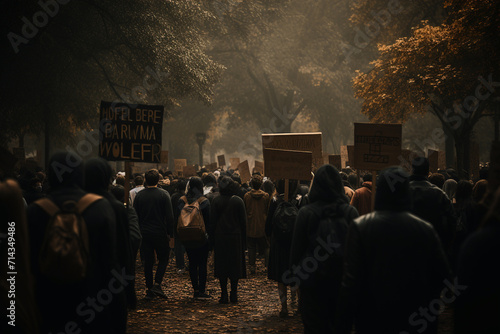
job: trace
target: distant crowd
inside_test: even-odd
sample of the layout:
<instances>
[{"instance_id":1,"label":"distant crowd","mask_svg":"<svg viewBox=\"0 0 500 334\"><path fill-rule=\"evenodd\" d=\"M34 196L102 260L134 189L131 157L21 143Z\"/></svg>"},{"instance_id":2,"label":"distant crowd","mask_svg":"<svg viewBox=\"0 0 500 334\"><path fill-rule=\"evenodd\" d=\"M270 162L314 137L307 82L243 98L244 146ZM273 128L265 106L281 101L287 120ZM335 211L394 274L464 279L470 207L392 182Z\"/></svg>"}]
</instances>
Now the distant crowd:
<instances>
[{"instance_id":1,"label":"distant crowd","mask_svg":"<svg viewBox=\"0 0 500 334\"><path fill-rule=\"evenodd\" d=\"M2 333L127 333L127 312L136 308L138 299L175 298L163 281L172 251L178 274L189 273L193 299L221 304L236 303L247 297L238 293L239 281L266 269L268 278L277 283L277 315L282 318L290 316L289 300L298 302L305 333L409 333L439 333L439 314L447 309L454 313L454 333L500 333L500 270L497 262L500 257L500 188L483 167L477 180L460 179L452 168L430 174L428 158L415 158L410 174L400 167L391 167L379 172L375 181L372 174L345 168L340 171L329 164L316 169L312 180L272 180L254 170L249 182L242 182L238 171L220 168L212 172L202 167L197 176L182 178L171 172L153 169L133 175L126 188L124 172L113 171L108 161L96 158L80 163L70 152L59 152L52 157L47 171L33 164L23 165L16 175L0 175L0 247L2 251L1 300L9 316L11 284L9 280L15 270L15 328L8 324L9 317L2 322ZM212 255L214 275L220 282L220 293L213 297L207 290L208 261ZM138 297L136 286L136 267L144 270L146 293ZM8 267L10 255L15 255L15 269ZM260 268L259 256L264 259Z\"/></svg>"}]
</instances>

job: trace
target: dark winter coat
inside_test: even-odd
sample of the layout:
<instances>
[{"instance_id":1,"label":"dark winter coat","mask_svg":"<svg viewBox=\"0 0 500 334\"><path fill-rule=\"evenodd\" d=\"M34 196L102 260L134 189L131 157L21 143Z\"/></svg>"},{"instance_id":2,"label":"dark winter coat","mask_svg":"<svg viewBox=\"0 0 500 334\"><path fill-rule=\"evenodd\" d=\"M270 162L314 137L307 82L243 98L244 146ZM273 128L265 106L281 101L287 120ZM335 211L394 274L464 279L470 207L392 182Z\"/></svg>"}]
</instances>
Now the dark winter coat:
<instances>
[{"instance_id":1,"label":"dark winter coat","mask_svg":"<svg viewBox=\"0 0 500 334\"><path fill-rule=\"evenodd\" d=\"M212 228L214 232L212 233L213 239L215 270L215 276L219 278L229 278L233 279L246 278L245 252L246 248L246 231L247 217L243 201L238 196L222 195L213 198L210 215Z\"/></svg>"},{"instance_id":2,"label":"dark winter coat","mask_svg":"<svg viewBox=\"0 0 500 334\"><path fill-rule=\"evenodd\" d=\"M95 312L93 308L86 303L87 298L96 298L100 290L108 291L109 282L116 276L123 277L116 258L116 226L115 215L109 202L103 198L89 206L83 214L89 237L90 265L87 277L83 282L68 286L63 286L53 283L40 273L39 264L39 255L49 217L38 204L33 204L28 207L27 216L29 232L32 269L36 284L35 290L38 307L41 313L42 325L42 332L65 332L65 326L70 321L75 321L78 327L86 333L119 333L123 328L122 319L116 315L121 314L120 300L118 294L113 294L113 301L100 312ZM73 156L68 159L68 153L63 152L53 156L49 166L53 166L49 171L49 178L51 186L51 191L48 197L58 206L68 200L77 201L87 193L82 190L83 182L83 167L67 164L78 159ZM84 303L78 313L77 309L82 302ZM87 323L91 316L95 316Z\"/></svg>"},{"instance_id":3,"label":"dark winter coat","mask_svg":"<svg viewBox=\"0 0 500 334\"><path fill-rule=\"evenodd\" d=\"M265 192L261 190L257 190L253 189L245 194L244 199L247 215L247 237L256 238L260 238L265 237L265 227L267 214L269 206L269 195Z\"/></svg>"},{"instance_id":4,"label":"dark winter coat","mask_svg":"<svg viewBox=\"0 0 500 334\"><path fill-rule=\"evenodd\" d=\"M377 192L375 200L375 212L360 217L350 225L346 245L344 272L337 316L337 333L349 334L354 320L357 333L375 333L394 334L403 332L412 333L435 333L438 321L429 322L417 311L422 308L428 309L433 301L439 299L440 293L446 286L443 282L451 276L446 257L437 233L431 225L408 212L411 205L408 175L399 167L392 167L382 172L377 182ZM403 180L394 183L390 180ZM423 327L422 322L427 326Z\"/></svg>"}]
</instances>

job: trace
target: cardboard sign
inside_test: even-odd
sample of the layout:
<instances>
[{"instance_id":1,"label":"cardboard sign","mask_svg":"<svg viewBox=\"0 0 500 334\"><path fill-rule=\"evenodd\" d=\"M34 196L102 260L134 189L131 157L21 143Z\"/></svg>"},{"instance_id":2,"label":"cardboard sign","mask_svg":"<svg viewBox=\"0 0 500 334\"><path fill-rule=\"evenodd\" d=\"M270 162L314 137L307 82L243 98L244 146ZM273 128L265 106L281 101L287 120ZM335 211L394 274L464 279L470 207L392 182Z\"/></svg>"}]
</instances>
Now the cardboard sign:
<instances>
[{"instance_id":1,"label":"cardboard sign","mask_svg":"<svg viewBox=\"0 0 500 334\"><path fill-rule=\"evenodd\" d=\"M168 166L169 158L169 152L167 151L161 151L161 157L160 155L161 160L161 164L167 164Z\"/></svg>"},{"instance_id":2,"label":"cardboard sign","mask_svg":"<svg viewBox=\"0 0 500 334\"><path fill-rule=\"evenodd\" d=\"M441 169L445 170L447 166L446 165L446 152L444 151L439 151L438 154L438 168Z\"/></svg>"},{"instance_id":3,"label":"cardboard sign","mask_svg":"<svg viewBox=\"0 0 500 334\"><path fill-rule=\"evenodd\" d=\"M230 168L234 170L237 169L240 163L240 158L230 158Z\"/></svg>"},{"instance_id":4,"label":"cardboard sign","mask_svg":"<svg viewBox=\"0 0 500 334\"><path fill-rule=\"evenodd\" d=\"M239 164L237 169L238 169L240 176L242 182L249 182L251 178L251 175L249 167L248 160L246 160Z\"/></svg>"},{"instance_id":5,"label":"cardboard sign","mask_svg":"<svg viewBox=\"0 0 500 334\"><path fill-rule=\"evenodd\" d=\"M217 171L218 166L217 168L217 163L213 163L206 165L206 169L211 172L215 171L216 169Z\"/></svg>"},{"instance_id":6,"label":"cardboard sign","mask_svg":"<svg viewBox=\"0 0 500 334\"><path fill-rule=\"evenodd\" d=\"M401 124L382 124L360 123L354 123L354 168L362 170L379 171L389 166L398 165L400 163L398 158L401 154L401 148L402 128Z\"/></svg>"},{"instance_id":7,"label":"cardboard sign","mask_svg":"<svg viewBox=\"0 0 500 334\"><path fill-rule=\"evenodd\" d=\"M264 149L265 175L274 180L284 179L305 180L311 180L312 162L313 164L312 152L271 149Z\"/></svg>"},{"instance_id":8,"label":"cardboard sign","mask_svg":"<svg viewBox=\"0 0 500 334\"><path fill-rule=\"evenodd\" d=\"M257 161L255 161L254 170L255 172L259 172L262 175L264 175L264 163L260 161L255 160Z\"/></svg>"},{"instance_id":9,"label":"cardboard sign","mask_svg":"<svg viewBox=\"0 0 500 334\"><path fill-rule=\"evenodd\" d=\"M185 177L197 176L196 169L197 168L193 165L188 165L190 166L183 166L182 173L184 178Z\"/></svg>"},{"instance_id":10,"label":"cardboard sign","mask_svg":"<svg viewBox=\"0 0 500 334\"><path fill-rule=\"evenodd\" d=\"M354 145L349 145L347 146L348 156L348 163L350 167L352 167L354 166L355 154L355 149Z\"/></svg>"},{"instance_id":11,"label":"cardboard sign","mask_svg":"<svg viewBox=\"0 0 500 334\"><path fill-rule=\"evenodd\" d=\"M340 148L342 168L346 168L349 160L348 154L348 150L346 145L342 145Z\"/></svg>"},{"instance_id":12,"label":"cardboard sign","mask_svg":"<svg viewBox=\"0 0 500 334\"><path fill-rule=\"evenodd\" d=\"M429 161L429 171L432 173L436 173L439 169L442 170L446 169L446 152L444 151L438 151L430 149L428 151L427 157Z\"/></svg>"},{"instance_id":13,"label":"cardboard sign","mask_svg":"<svg viewBox=\"0 0 500 334\"><path fill-rule=\"evenodd\" d=\"M341 156L342 155L330 155L328 156L329 160L329 164L334 166L335 167L340 171L342 169Z\"/></svg>"},{"instance_id":14,"label":"cardboard sign","mask_svg":"<svg viewBox=\"0 0 500 334\"><path fill-rule=\"evenodd\" d=\"M185 159L174 159L174 170L177 172L182 172L184 166L187 166L187 160Z\"/></svg>"},{"instance_id":15,"label":"cardboard sign","mask_svg":"<svg viewBox=\"0 0 500 334\"><path fill-rule=\"evenodd\" d=\"M313 158L313 168L314 170L323 165L322 144L322 132L316 132L314 133L295 133L273 134L262 134L262 140L263 150L271 148L272 149L287 150L312 152Z\"/></svg>"},{"instance_id":16,"label":"cardboard sign","mask_svg":"<svg viewBox=\"0 0 500 334\"><path fill-rule=\"evenodd\" d=\"M224 155L221 155L217 156L217 158L219 167L226 166L225 157Z\"/></svg>"},{"instance_id":17,"label":"cardboard sign","mask_svg":"<svg viewBox=\"0 0 500 334\"><path fill-rule=\"evenodd\" d=\"M164 106L138 105L132 107L125 103L114 103L102 101L100 107L100 124L99 129L100 133L99 156L107 160L114 161L131 161L157 163L161 163L162 124L163 124Z\"/></svg>"}]
</instances>

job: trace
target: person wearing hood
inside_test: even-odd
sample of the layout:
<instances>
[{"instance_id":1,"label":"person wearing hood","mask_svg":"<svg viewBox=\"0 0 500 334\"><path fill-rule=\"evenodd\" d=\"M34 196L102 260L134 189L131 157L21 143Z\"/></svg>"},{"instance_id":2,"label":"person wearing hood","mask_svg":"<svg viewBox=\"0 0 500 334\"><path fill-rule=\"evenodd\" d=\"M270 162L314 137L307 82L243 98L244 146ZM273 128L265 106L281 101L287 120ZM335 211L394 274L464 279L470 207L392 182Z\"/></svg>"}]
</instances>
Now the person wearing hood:
<instances>
[{"instance_id":1,"label":"person wearing hood","mask_svg":"<svg viewBox=\"0 0 500 334\"><path fill-rule=\"evenodd\" d=\"M226 305L229 301L233 303L238 302L238 283L240 279L246 278L245 254L246 246L246 232L247 216L244 203L236 194L238 187L237 183L229 177L226 176L219 178L220 196L215 197L212 202L210 215L212 232L211 239L214 249L214 262L215 276L219 279L221 291L221 297L218 302ZM228 280L230 280L231 286L230 294L228 296Z\"/></svg>"},{"instance_id":2,"label":"person wearing hood","mask_svg":"<svg viewBox=\"0 0 500 334\"><path fill-rule=\"evenodd\" d=\"M372 212L372 174L367 174L363 176L363 182L360 188L356 189L353 194L351 199L350 204L356 208L360 216Z\"/></svg>"},{"instance_id":3,"label":"person wearing hood","mask_svg":"<svg viewBox=\"0 0 500 334\"><path fill-rule=\"evenodd\" d=\"M442 188L443 190L446 194L449 199L449 200L453 202L455 198L455 195L457 187L457 181L456 181L453 179L449 179L445 181Z\"/></svg>"},{"instance_id":4,"label":"person wearing hood","mask_svg":"<svg viewBox=\"0 0 500 334\"><path fill-rule=\"evenodd\" d=\"M441 311L435 306L437 301L444 303L440 298L441 291L445 291L447 300L453 295L453 291L443 290L447 287L445 279L450 279L451 275L447 259L438 236L431 224L411 214L411 192L408 174L400 167L391 167L382 171L378 178L374 212L357 218L349 227L344 262L344 271L338 306L335 333L350 334L354 322L357 333L436 333L438 321L437 316Z\"/></svg>"},{"instance_id":5,"label":"person wearing hood","mask_svg":"<svg viewBox=\"0 0 500 334\"><path fill-rule=\"evenodd\" d=\"M212 297L206 292L207 274L207 264L210 246L208 240L200 243L196 242L184 242L189 261L189 272L192 285L194 292L194 299L206 300ZM199 200L199 209L202 215L205 226L205 230L210 238L210 201L203 196L203 183L200 177L191 177L187 184L186 191L186 195L180 198L177 205L179 212L181 212L185 205L192 204Z\"/></svg>"},{"instance_id":6,"label":"person wearing hood","mask_svg":"<svg viewBox=\"0 0 500 334\"><path fill-rule=\"evenodd\" d=\"M80 282L69 284L57 284L41 272L39 258L46 230L50 216L36 203L31 204L27 211L27 218L29 231L32 271L36 283L35 288L35 295L38 307L40 311L42 324L40 332L45 333L51 332L55 333L66 332L70 323L74 332L80 331L86 333L124 333L123 324L119 322L114 311L115 303L101 303L95 299L101 295L99 291L109 291L109 281L116 282L116 275L121 273L116 256L116 221L114 212L109 202L102 197L91 204L82 214L88 232L89 250L89 265L85 279ZM60 152L53 155L49 162L48 176L50 187L48 197L56 206L61 207L64 202L71 201L77 202L87 194L83 189L83 182L84 176L81 158L72 152ZM116 285L116 291L122 291L127 284L127 275L119 277L126 283ZM118 295L112 293L112 298L116 300ZM89 300L94 301L95 310ZM95 312L98 308L101 312Z\"/></svg>"},{"instance_id":7,"label":"person wearing hood","mask_svg":"<svg viewBox=\"0 0 500 334\"><path fill-rule=\"evenodd\" d=\"M305 333L331 333L333 329L333 323L342 274L342 261L341 252L324 248L326 240L331 240L331 234L325 235L320 228L325 220L332 223L336 229L334 233L339 236L339 242L343 249L344 238L348 226L355 218L359 216L357 210L351 206L344 192L344 187L340 175L336 168L331 165L324 165L317 170L310 189L309 198L309 204L301 208L297 217L291 246L290 259L291 268L296 276L284 275L285 281L295 281L300 291L299 309L301 314ZM322 275L317 269L320 265L324 267L323 263L333 263L332 267L327 269L329 273L333 273L334 277ZM340 259L336 261L336 255L340 255Z\"/></svg>"},{"instance_id":8,"label":"person wearing hood","mask_svg":"<svg viewBox=\"0 0 500 334\"><path fill-rule=\"evenodd\" d=\"M455 235L456 225L456 218L452 203L444 191L439 188L428 181L429 167L429 159L422 157L417 157L412 162L412 174L410 178L410 187L412 208L409 210L415 215L431 224L438 234L445 250L449 257L452 253L452 243Z\"/></svg>"},{"instance_id":9,"label":"person wearing hood","mask_svg":"<svg viewBox=\"0 0 500 334\"><path fill-rule=\"evenodd\" d=\"M84 182L84 190L90 193L94 193L103 197L110 203L115 215L116 224L117 254L120 269L124 268L127 275L135 276L135 259L133 256L132 244L130 236L130 225L127 211L122 202L118 201L110 191L110 187L112 183L113 174L112 169L108 162L101 158L93 158L84 163L84 171L85 175ZM129 282L125 290L127 306L134 310L137 303L135 291L135 278ZM123 315L126 328L126 320L127 316L125 308Z\"/></svg>"},{"instance_id":10,"label":"person wearing hood","mask_svg":"<svg viewBox=\"0 0 500 334\"><path fill-rule=\"evenodd\" d=\"M256 269L256 261L257 249L261 256L265 256L265 264L267 268L268 260L269 245L266 237L265 226L270 199L268 194L262 190L260 190L262 183L262 177L259 175L254 175L251 180L252 190L248 192L244 195L244 200L247 216L247 221L246 232L250 273L255 275Z\"/></svg>"}]
</instances>

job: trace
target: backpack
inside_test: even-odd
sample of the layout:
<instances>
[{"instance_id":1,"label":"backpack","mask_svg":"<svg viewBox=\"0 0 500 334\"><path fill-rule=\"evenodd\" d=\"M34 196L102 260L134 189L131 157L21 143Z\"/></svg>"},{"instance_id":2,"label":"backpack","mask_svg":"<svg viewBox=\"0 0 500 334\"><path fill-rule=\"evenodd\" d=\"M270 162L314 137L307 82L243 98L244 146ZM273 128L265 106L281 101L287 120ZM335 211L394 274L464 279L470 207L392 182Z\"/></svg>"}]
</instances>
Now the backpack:
<instances>
[{"instance_id":1,"label":"backpack","mask_svg":"<svg viewBox=\"0 0 500 334\"><path fill-rule=\"evenodd\" d=\"M41 273L55 283L69 284L79 282L85 278L87 274L89 262L89 243L87 227L82 215L88 206L103 197L93 194L85 194L78 202L72 201L65 201L60 208L51 200L47 198L43 198L34 202L50 215L39 256L39 264Z\"/></svg>"},{"instance_id":2,"label":"backpack","mask_svg":"<svg viewBox=\"0 0 500 334\"><path fill-rule=\"evenodd\" d=\"M314 206L308 206L319 216L319 220L316 230L312 224L309 233L309 245L308 252L309 256L316 256L318 267L314 274L315 278L321 281L329 281L334 280L340 282L342 275L343 259L348 227L347 217L352 209L348 204L319 208Z\"/></svg>"},{"instance_id":3,"label":"backpack","mask_svg":"<svg viewBox=\"0 0 500 334\"><path fill-rule=\"evenodd\" d=\"M180 198L185 204L181 211L178 219L177 230L178 238L184 243L202 243L206 242L208 238L202 213L200 210L200 204L208 199L202 196L194 202L189 204L186 195Z\"/></svg>"},{"instance_id":4,"label":"backpack","mask_svg":"<svg viewBox=\"0 0 500 334\"><path fill-rule=\"evenodd\" d=\"M272 234L276 241L281 242L291 243L296 219L298 214L298 209L294 201L289 202L281 199L277 207L273 217L273 225Z\"/></svg>"}]
</instances>

